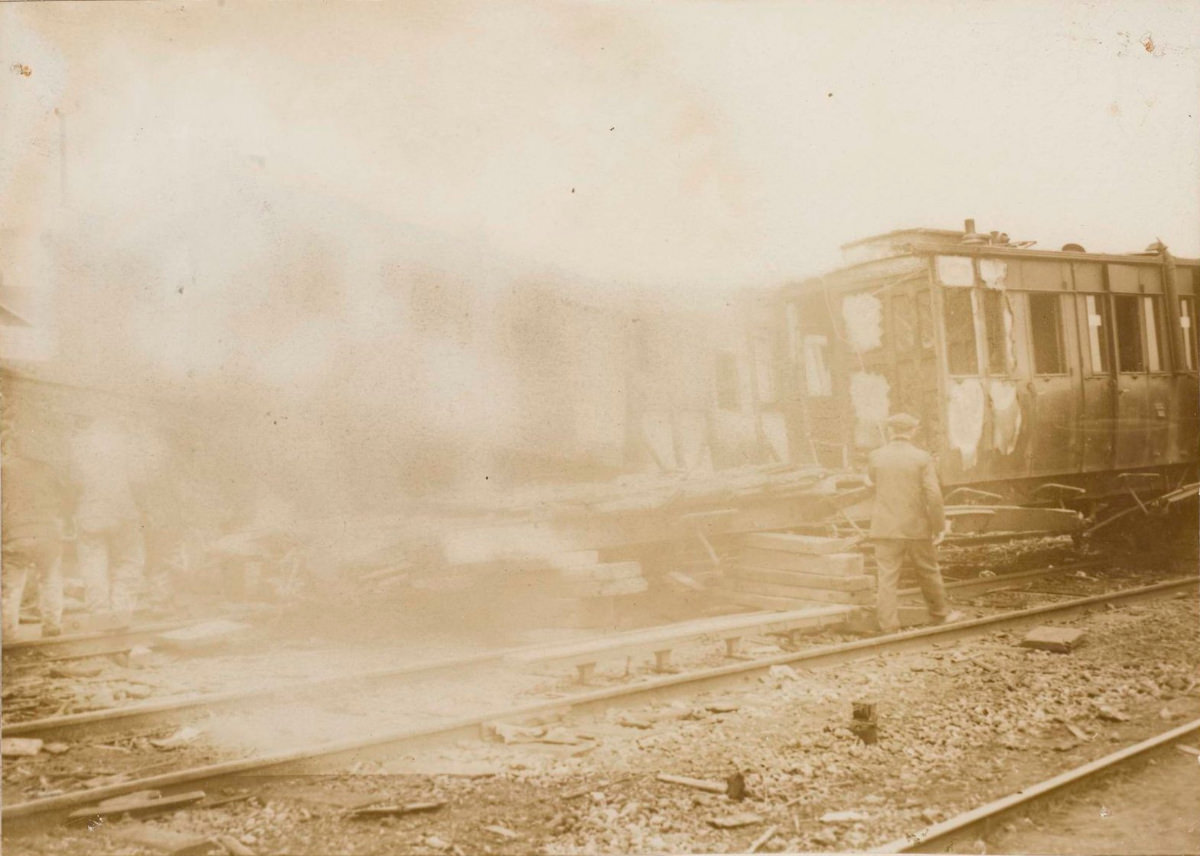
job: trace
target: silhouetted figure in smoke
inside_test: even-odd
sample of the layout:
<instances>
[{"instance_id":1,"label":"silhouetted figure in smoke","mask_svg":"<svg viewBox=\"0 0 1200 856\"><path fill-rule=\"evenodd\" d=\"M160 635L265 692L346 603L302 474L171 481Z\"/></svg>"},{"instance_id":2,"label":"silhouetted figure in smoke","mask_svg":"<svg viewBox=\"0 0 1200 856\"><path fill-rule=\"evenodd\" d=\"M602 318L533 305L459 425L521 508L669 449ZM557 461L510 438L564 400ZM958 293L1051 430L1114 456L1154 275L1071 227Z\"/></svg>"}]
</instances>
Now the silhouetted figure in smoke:
<instances>
[{"instance_id":1,"label":"silhouetted figure in smoke","mask_svg":"<svg viewBox=\"0 0 1200 856\"><path fill-rule=\"evenodd\" d=\"M58 474L50 465L23 455L10 424L0 425L0 459L3 463L0 478L3 488L2 518L0 522L3 538L3 634L5 641L11 641L18 630L22 598L31 573L37 577L43 636L60 635L63 604L62 556L64 523L67 517L68 493Z\"/></svg>"},{"instance_id":2,"label":"silhouetted figure in smoke","mask_svg":"<svg viewBox=\"0 0 1200 856\"><path fill-rule=\"evenodd\" d=\"M76 436L71 449L71 478L77 493L75 516L78 563L85 590L85 607L92 612L112 612L128 617L135 609L144 569L144 543L140 514L130 482L131 454L127 433L115 422L95 421Z\"/></svg>"}]
</instances>

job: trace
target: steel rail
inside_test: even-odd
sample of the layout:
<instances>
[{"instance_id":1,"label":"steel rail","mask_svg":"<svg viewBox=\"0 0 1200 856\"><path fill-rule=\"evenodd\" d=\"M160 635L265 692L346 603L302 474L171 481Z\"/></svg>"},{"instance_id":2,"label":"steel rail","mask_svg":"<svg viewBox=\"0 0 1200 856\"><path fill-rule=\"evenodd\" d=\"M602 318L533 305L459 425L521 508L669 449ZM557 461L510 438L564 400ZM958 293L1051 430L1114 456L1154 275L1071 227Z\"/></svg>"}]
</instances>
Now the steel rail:
<instances>
[{"instance_id":1,"label":"steel rail","mask_svg":"<svg viewBox=\"0 0 1200 856\"><path fill-rule=\"evenodd\" d=\"M407 752L419 745L442 745L477 733L486 722L517 721L550 714L604 710L612 704L638 697L694 693L699 688L748 678L775 665L797 665L814 668L915 649L1039 621L1047 617L1067 617L1107 603L1155 598L1198 585L1200 578L1188 578L948 625L920 628L879 637L770 656L747 662L664 676L634 685L604 688L552 700L533 702L503 710L455 718L419 728L373 734L249 758L222 762L4 806L0 818L11 830L34 818L53 818L114 796L149 789L164 791L269 770L275 775L311 772L315 768L336 769L353 762L395 753L401 747Z\"/></svg>"},{"instance_id":2,"label":"steel rail","mask_svg":"<svg viewBox=\"0 0 1200 856\"><path fill-rule=\"evenodd\" d=\"M87 712L49 717L8 724L2 728L5 737L40 737L44 739L69 739L82 732L91 737L103 737L129 728L177 724L199 710L210 711L235 709L241 705L262 700L283 700L338 686L410 676L447 669L485 665L528 650L541 650L544 646L532 645L392 667L246 690L191 695ZM985 578L948 582L946 588L949 594L960 594L1002 590L1060 572L1103 564L1103 559L1092 562L1054 568L1043 568ZM920 588L905 588L898 593L902 597L920 595Z\"/></svg>"},{"instance_id":3,"label":"steel rail","mask_svg":"<svg viewBox=\"0 0 1200 856\"><path fill-rule=\"evenodd\" d=\"M967 852L961 847L952 847L949 843L963 836L977 838L979 833L1011 812L1052 795L1064 788L1111 771L1121 765L1139 758L1150 752L1184 737L1200 731L1200 719L1190 722L1014 793L873 849L872 853L940 852Z\"/></svg>"},{"instance_id":4,"label":"steel rail","mask_svg":"<svg viewBox=\"0 0 1200 856\"><path fill-rule=\"evenodd\" d=\"M157 635L212 619L194 618L190 619L176 619L115 629L84 632L6 642L0 648L5 658L46 652L55 658L68 659L104 656L125 652L136 645L153 641ZM1062 565L1056 568L1038 569L1047 572L1065 572L1104 564L1107 559L1092 559ZM951 589L960 584L983 584L981 579L946 583ZM230 620L239 620L254 616L251 609L248 615L236 614L219 617ZM1014 578L1018 574L998 574L997 578ZM902 590L901 594L916 593L918 589ZM945 565L951 568L955 562L943 560ZM30 659L29 665L38 664L38 660Z\"/></svg>"}]
</instances>

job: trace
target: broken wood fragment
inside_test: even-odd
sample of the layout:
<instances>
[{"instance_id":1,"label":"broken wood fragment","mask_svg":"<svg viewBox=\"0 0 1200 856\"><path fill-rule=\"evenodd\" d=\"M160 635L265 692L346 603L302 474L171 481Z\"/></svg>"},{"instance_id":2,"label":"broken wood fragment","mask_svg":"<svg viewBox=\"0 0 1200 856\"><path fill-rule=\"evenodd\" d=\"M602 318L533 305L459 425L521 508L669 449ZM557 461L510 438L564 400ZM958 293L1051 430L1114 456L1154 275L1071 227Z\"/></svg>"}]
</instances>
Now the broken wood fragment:
<instances>
[{"instance_id":1,"label":"broken wood fragment","mask_svg":"<svg viewBox=\"0 0 1200 856\"><path fill-rule=\"evenodd\" d=\"M747 853L755 853L764 845L774 837L778 830L778 826L771 826L760 836L752 843L748 849Z\"/></svg>"},{"instance_id":2,"label":"broken wood fragment","mask_svg":"<svg viewBox=\"0 0 1200 856\"><path fill-rule=\"evenodd\" d=\"M376 806L369 806L352 810L348 816L352 819L369 819L373 818L402 816L412 814L433 812L441 809L447 804L443 801L431 801L404 804Z\"/></svg>"},{"instance_id":3,"label":"broken wood fragment","mask_svg":"<svg viewBox=\"0 0 1200 856\"><path fill-rule=\"evenodd\" d=\"M1058 653L1069 653L1084 642L1085 631L1081 629L1058 627L1043 625L1032 629L1023 639L1019 646Z\"/></svg>"},{"instance_id":4,"label":"broken wood fragment","mask_svg":"<svg viewBox=\"0 0 1200 856\"><path fill-rule=\"evenodd\" d=\"M230 856L254 856L254 852L231 835L218 835L215 840Z\"/></svg>"},{"instance_id":5,"label":"broken wood fragment","mask_svg":"<svg viewBox=\"0 0 1200 856\"><path fill-rule=\"evenodd\" d=\"M501 825L491 825L482 827L484 830L492 833L500 837L512 840L519 838L519 834Z\"/></svg>"},{"instance_id":6,"label":"broken wood fragment","mask_svg":"<svg viewBox=\"0 0 1200 856\"><path fill-rule=\"evenodd\" d=\"M728 793L728 784L723 782L693 778L664 773L660 773L655 777L658 781L671 784L675 784L711 793L724 794Z\"/></svg>"},{"instance_id":7,"label":"broken wood fragment","mask_svg":"<svg viewBox=\"0 0 1200 856\"><path fill-rule=\"evenodd\" d=\"M68 823L86 823L100 819L125 814L137 817L150 815L185 807L204 799L205 791L192 791L176 795L149 797L142 795L155 792L141 792L127 795L106 800L104 805L98 805L76 810L68 816ZM138 795L140 799L127 799Z\"/></svg>"},{"instance_id":8,"label":"broken wood fragment","mask_svg":"<svg viewBox=\"0 0 1200 856\"><path fill-rule=\"evenodd\" d=\"M714 827L722 829L729 829L761 823L763 818L756 814L748 812L710 818L707 822Z\"/></svg>"},{"instance_id":9,"label":"broken wood fragment","mask_svg":"<svg viewBox=\"0 0 1200 856\"><path fill-rule=\"evenodd\" d=\"M0 738L0 756L7 758L14 757L29 757L36 756L41 750L43 746L43 740L36 738L15 738Z\"/></svg>"}]
</instances>

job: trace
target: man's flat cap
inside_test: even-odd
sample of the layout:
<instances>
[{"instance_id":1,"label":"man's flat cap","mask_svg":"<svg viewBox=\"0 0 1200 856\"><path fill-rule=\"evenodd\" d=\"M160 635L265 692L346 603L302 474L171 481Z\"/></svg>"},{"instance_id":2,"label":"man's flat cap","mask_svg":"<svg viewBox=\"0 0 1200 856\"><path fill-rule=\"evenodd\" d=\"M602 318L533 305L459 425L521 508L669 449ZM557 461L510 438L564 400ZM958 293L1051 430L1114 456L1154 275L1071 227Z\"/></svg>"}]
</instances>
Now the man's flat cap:
<instances>
[{"instance_id":1,"label":"man's flat cap","mask_svg":"<svg viewBox=\"0 0 1200 856\"><path fill-rule=\"evenodd\" d=\"M885 425L892 431L900 433L909 433L916 430L920 423L918 419L910 414L901 412L889 416L886 420Z\"/></svg>"}]
</instances>

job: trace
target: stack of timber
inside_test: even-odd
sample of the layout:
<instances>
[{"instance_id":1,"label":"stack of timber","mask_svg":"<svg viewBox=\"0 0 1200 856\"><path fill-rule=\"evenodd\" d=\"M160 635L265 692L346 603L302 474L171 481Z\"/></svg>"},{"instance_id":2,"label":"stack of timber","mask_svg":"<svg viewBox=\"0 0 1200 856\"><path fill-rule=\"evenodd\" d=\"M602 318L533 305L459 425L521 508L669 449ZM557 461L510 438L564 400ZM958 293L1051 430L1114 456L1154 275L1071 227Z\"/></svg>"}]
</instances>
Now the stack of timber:
<instances>
[{"instance_id":1,"label":"stack of timber","mask_svg":"<svg viewBox=\"0 0 1200 856\"><path fill-rule=\"evenodd\" d=\"M826 606L832 604L867 606L874 602L875 578L865 571L863 554L852 551L856 539L849 539L773 533L759 533L744 536L737 564L727 572L723 593L728 599L744 605L777 610L792 610L808 606Z\"/></svg>"},{"instance_id":2,"label":"stack of timber","mask_svg":"<svg viewBox=\"0 0 1200 856\"><path fill-rule=\"evenodd\" d=\"M641 564L635 561L601 562L596 551L586 551L555 556L552 560L557 567L555 580L550 584L549 591L559 602L561 615L567 619L567 623L582 627L603 627L615 624L621 598L642 593L648 589L648 582L643 574Z\"/></svg>"}]
</instances>

